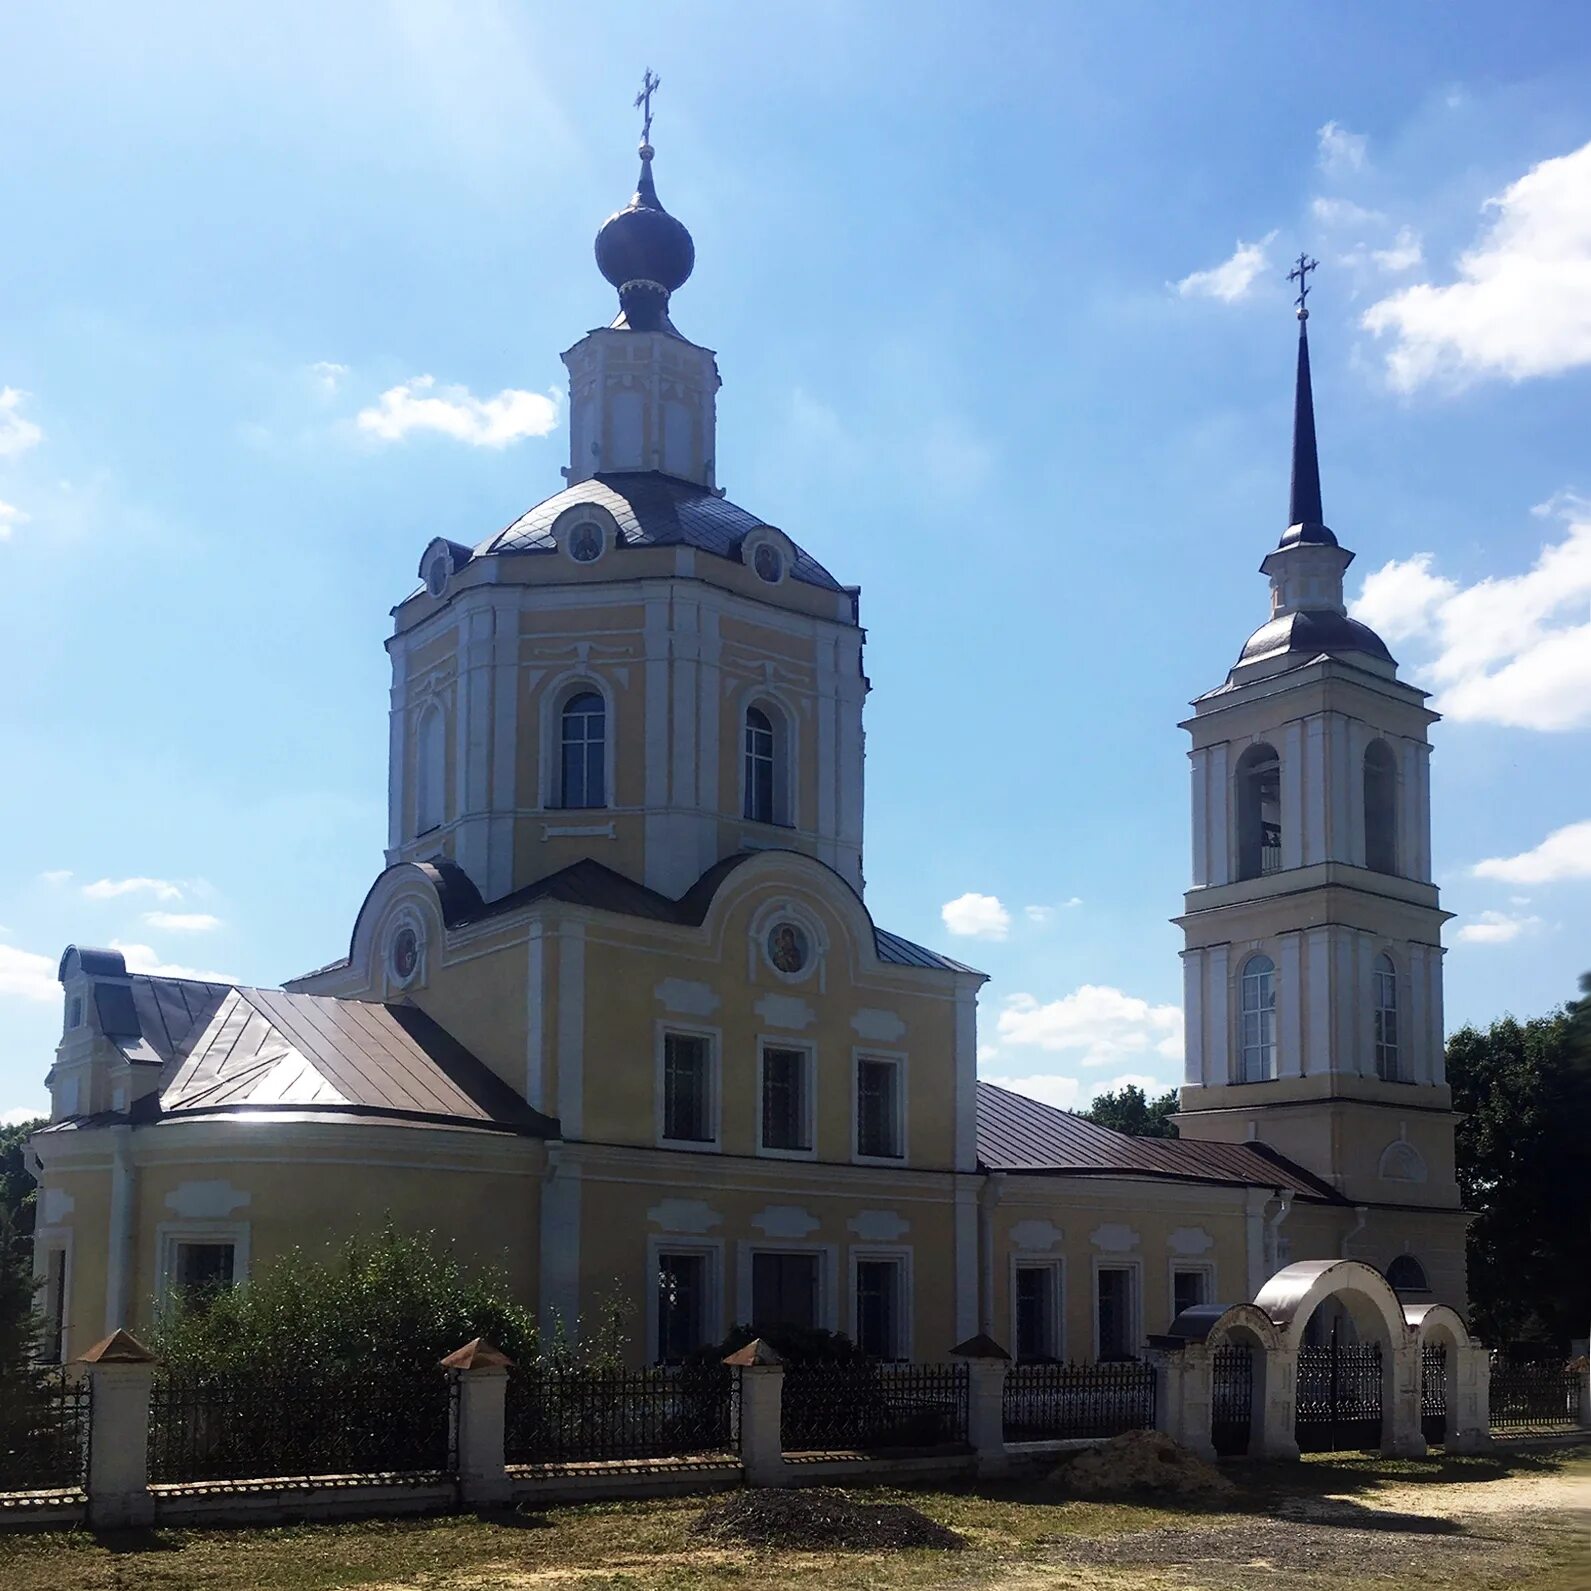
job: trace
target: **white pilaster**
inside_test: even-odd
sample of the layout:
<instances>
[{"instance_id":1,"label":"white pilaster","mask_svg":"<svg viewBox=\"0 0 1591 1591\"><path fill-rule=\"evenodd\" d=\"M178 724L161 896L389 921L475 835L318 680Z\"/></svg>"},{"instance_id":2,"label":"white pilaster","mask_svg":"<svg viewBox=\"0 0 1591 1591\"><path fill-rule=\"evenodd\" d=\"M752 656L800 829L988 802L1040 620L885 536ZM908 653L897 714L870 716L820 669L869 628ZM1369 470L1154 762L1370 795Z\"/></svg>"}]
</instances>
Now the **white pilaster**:
<instances>
[{"instance_id":1,"label":"white pilaster","mask_svg":"<svg viewBox=\"0 0 1591 1591\"><path fill-rule=\"evenodd\" d=\"M1315 714L1304 722L1304 781L1303 860L1305 865L1318 864L1328 859L1327 764L1327 728L1324 714Z\"/></svg>"},{"instance_id":2,"label":"white pilaster","mask_svg":"<svg viewBox=\"0 0 1591 1591\"><path fill-rule=\"evenodd\" d=\"M1278 1076L1284 1078L1302 1076L1305 1041L1304 1022L1302 935L1296 931L1280 934L1277 942L1278 964L1277 1007L1278 1037Z\"/></svg>"},{"instance_id":3,"label":"white pilaster","mask_svg":"<svg viewBox=\"0 0 1591 1591\"><path fill-rule=\"evenodd\" d=\"M1234 1052L1230 1021L1230 947L1223 944L1210 947L1206 953L1206 989L1209 1017L1204 1055L1203 1080L1206 1084L1223 1084L1232 1080Z\"/></svg>"},{"instance_id":4,"label":"white pilaster","mask_svg":"<svg viewBox=\"0 0 1591 1591\"><path fill-rule=\"evenodd\" d=\"M1301 722L1295 719L1283 725L1280 740L1280 784L1282 835L1282 865L1284 869L1295 869L1303 864L1304 793L1303 778L1303 735Z\"/></svg>"},{"instance_id":5,"label":"white pilaster","mask_svg":"<svg viewBox=\"0 0 1591 1591\"><path fill-rule=\"evenodd\" d=\"M1306 1046L1303 1070L1305 1075L1320 1075L1330 1071L1332 1062L1332 1009L1330 963L1330 930L1324 927L1311 927L1305 932L1306 992Z\"/></svg>"},{"instance_id":6,"label":"white pilaster","mask_svg":"<svg viewBox=\"0 0 1591 1591\"><path fill-rule=\"evenodd\" d=\"M1192 949L1182 952L1184 995L1184 1082L1191 1086L1207 1082L1205 1058L1205 1020L1203 990L1205 971L1203 950Z\"/></svg>"},{"instance_id":7,"label":"white pilaster","mask_svg":"<svg viewBox=\"0 0 1591 1591\"><path fill-rule=\"evenodd\" d=\"M1230 748L1225 741L1209 748L1208 772L1210 784L1209 815L1209 843L1210 881L1215 884L1225 884L1232 881L1234 874L1231 858L1231 848L1234 831L1233 796L1229 764Z\"/></svg>"},{"instance_id":8,"label":"white pilaster","mask_svg":"<svg viewBox=\"0 0 1591 1591\"><path fill-rule=\"evenodd\" d=\"M585 980L585 927L580 921L564 921L559 930L557 1048L558 1084L557 1112L565 1140L579 1139L583 1131L583 1084Z\"/></svg>"},{"instance_id":9,"label":"white pilaster","mask_svg":"<svg viewBox=\"0 0 1591 1591\"><path fill-rule=\"evenodd\" d=\"M1201 747L1190 753L1192 805L1192 881L1195 888L1210 885L1208 828L1209 822L1209 750Z\"/></svg>"}]
</instances>

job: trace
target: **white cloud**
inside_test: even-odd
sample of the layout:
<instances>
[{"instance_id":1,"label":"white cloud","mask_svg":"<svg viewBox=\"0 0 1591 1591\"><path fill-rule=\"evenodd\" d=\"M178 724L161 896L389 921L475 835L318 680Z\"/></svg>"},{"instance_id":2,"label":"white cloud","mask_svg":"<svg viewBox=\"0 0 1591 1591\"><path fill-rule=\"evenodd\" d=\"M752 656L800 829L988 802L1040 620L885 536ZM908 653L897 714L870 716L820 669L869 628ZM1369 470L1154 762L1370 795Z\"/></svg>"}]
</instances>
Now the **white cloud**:
<instances>
[{"instance_id":1,"label":"white cloud","mask_svg":"<svg viewBox=\"0 0 1591 1591\"><path fill-rule=\"evenodd\" d=\"M62 997L57 975L58 962L52 958L0 944L0 997L13 997L40 1003L53 1003Z\"/></svg>"},{"instance_id":2,"label":"white cloud","mask_svg":"<svg viewBox=\"0 0 1591 1591\"><path fill-rule=\"evenodd\" d=\"M1111 986L1084 985L1062 998L1044 1004L1028 993L1010 995L997 1020L997 1035L1004 1045L1031 1045L1048 1051L1077 1051L1082 1067L1108 1066L1134 1056L1181 1057L1183 1045L1182 1011L1174 1005L1153 1005Z\"/></svg>"},{"instance_id":3,"label":"white cloud","mask_svg":"<svg viewBox=\"0 0 1591 1591\"><path fill-rule=\"evenodd\" d=\"M1591 819L1573 823L1555 830L1534 848L1513 856L1486 859L1476 864L1471 871L1477 876L1518 884L1536 884L1591 879Z\"/></svg>"},{"instance_id":4,"label":"white cloud","mask_svg":"<svg viewBox=\"0 0 1591 1591\"><path fill-rule=\"evenodd\" d=\"M334 396L349 373L349 366L329 361L316 361L307 368L317 388L323 396Z\"/></svg>"},{"instance_id":5,"label":"white cloud","mask_svg":"<svg viewBox=\"0 0 1591 1591\"><path fill-rule=\"evenodd\" d=\"M121 953L130 972L162 977L231 984L236 984L241 981L232 973L192 968L182 964L162 962L152 947L138 943L129 943L112 938L110 948Z\"/></svg>"},{"instance_id":6,"label":"white cloud","mask_svg":"<svg viewBox=\"0 0 1591 1591\"><path fill-rule=\"evenodd\" d=\"M70 881L73 875L71 869L56 869L42 872L39 876L41 881L53 887L60 887Z\"/></svg>"},{"instance_id":7,"label":"white cloud","mask_svg":"<svg viewBox=\"0 0 1591 1591\"><path fill-rule=\"evenodd\" d=\"M157 910L143 913L143 921L155 928L182 932L206 932L221 927L221 918L205 913L176 913Z\"/></svg>"},{"instance_id":8,"label":"white cloud","mask_svg":"<svg viewBox=\"0 0 1591 1591\"><path fill-rule=\"evenodd\" d=\"M1244 299L1261 273L1269 269L1268 248L1277 235L1273 231L1256 243L1246 243L1239 239L1234 254L1219 265L1187 275L1175 284L1177 292L1184 298L1207 297L1230 303Z\"/></svg>"},{"instance_id":9,"label":"white cloud","mask_svg":"<svg viewBox=\"0 0 1591 1591\"><path fill-rule=\"evenodd\" d=\"M1541 918L1534 916L1513 916L1493 910L1479 912L1471 921L1463 924L1457 931L1456 938L1458 942L1476 944L1498 944L1510 942L1524 933L1540 926Z\"/></svg>"},{"instance_id":10,"label":"white cloud","mask_svg":"<svg viewBox=\"0 0 1591 1591\"><path fill-rule=\"evenodd\" d=\"M1486 205L1496 213L1487 231L1458 261L1458 280L1445 286L1418 283L1372 305L1362 319L1367 330L1395 337L1386 355L1388 376L1394 386L1407 392L1438 376L1456 380L1500 375L1514 380L1559 373L1591 362L1591 147L1591 142L1570 154L1541 162Z\"/></svg>"},{"instance_id":11,"label":"white cloud","mask_svg":"<svg viewBox=\"0 0 1591 1591\"><path fill-rule=\"evenodd\" d=\"M1030 923L1042 927L1049 926L1055 919L1058 912L1075 908L1082 905L1081 897L1073 896L1059 903L1059 905L1031 904L1023 907L1023 914Z\"/></svg>"},{"instance_id":12,"label":"white cloud","mask_svg":"<svg viewBox=\"0 0 1591 1591\"><path fill-rule=\"evenodd\" d=\"M375 407L360 410L355 422L359 428L384 441L398 441L413 432L433 431L473 446L502 447L526 437L544 437L556 427L559 410L558 393L542 394L507 388L491 398L477 398L462 386L438 387L432 375L422 375L384 392Z\"/></svg>"},{"instance_id":13,"label":"white cloud","mask_svg":"<svg viewBox=\"0 0 1591 1591\"><path fill-rule=\"evenodd\" d=\"M28 394L10 386L0 388L0 457L17 456L37 445L43 438L44 433L37 424L22 416L21 407Z\"/></svg>"},{"instance_id":14,"label":"white cloud","mask_svg":"<svg viewBox=\"0 0 1591 1591\"><path fill-rule=\"evenodd\" d=\"M1386 249L1372 251L1371 257L1376 264L1388 272L1399 272L1416 268L1423 263L1423 249L1420 237L1411 227L1404 226L1399 228L1393 243Z\"/></svg>"},{"instance_id":15,"label":"white cloud","mask_svg":"<svg viewBox=\"0 0 1591 1591\"><path fill-rule=\"evenodd\" d=\"M1361 170L1367 162L1368 135L1351 132L1332 119L1317 130L1317 161L1320 168L1331 176L1344 176Z\"/></svg>"},{"instance_id":16,"label":"white cloud","mask_svg":"<svg viewBox=\"0 0 1591 1591\"><path fill-rule=\"evenodd\" d=\"M1391 642L1414 641L1426 655L1424 666L1439 694L1438 708L1451 719L1561 732L1591 725L1591 504L1567 497L1550 507L1569 523L1564 540L1544 546L1531 568L1518 575L1485 578L1467 587L1433 572L1434 557L1429 552L1390 562L1368 576L1352 612Z\"/></svg>"},{"instance_id":17,"label":"white cloud","mask_svg":"<svg viewBox=\"0 0 1591 1591\"><path fill-rule=\"evenodd\" d=\"M1386 218L1381 212L1368 209L1346 199L1338 197L1315 197L1311 204L1312 216L1321 224L1332 227L1363 227L1383 223Z\"/></svg>"},{"instance_id":18,"label":"white cloud","mask_svg":"<svg viewBox=\"0 0 1591 1591\"><path fill-rule=\"evenodd\" d=\"M182 890L178 885L166 880L141 876L114 880L107 877L81 887L85 898L100 900L113 899L132 894L149 894L162 901L174 901L182 899Z\"/></svg>"},{"instance_id":19,"label":"white cloud","mask_svg":"<svg viewBox=\"0 0 1591 1591\"><path fill-rule=\"evenodd\" d=\"M48 1105L37 1107L12 1107L0 1111L0 1126L13 1126L42 1117L49 1117Z\"/></svg>"},{"instance_id":20,"label":"white cloud","mask_svg":"<svg viewBox=\"0 0 1591 1591\"><path fill-rule=\"evenodd\" d=\"M1004 941L1008 934L1011 921L1010 913L996 896L969 892L941 906L941 916L948 930L954 935Z\"/></svg>"},{"instance_id":21,"label":"white cloud","mask_svg":"<svg viewBox=\"0 0 1591 1591\"><path fill-rule=\"evenodd\" d=\"M10 539L15 529L21 525L29 522L30 516L22 510L0 499L0 543Z\"/></svg>"}]
</instances>

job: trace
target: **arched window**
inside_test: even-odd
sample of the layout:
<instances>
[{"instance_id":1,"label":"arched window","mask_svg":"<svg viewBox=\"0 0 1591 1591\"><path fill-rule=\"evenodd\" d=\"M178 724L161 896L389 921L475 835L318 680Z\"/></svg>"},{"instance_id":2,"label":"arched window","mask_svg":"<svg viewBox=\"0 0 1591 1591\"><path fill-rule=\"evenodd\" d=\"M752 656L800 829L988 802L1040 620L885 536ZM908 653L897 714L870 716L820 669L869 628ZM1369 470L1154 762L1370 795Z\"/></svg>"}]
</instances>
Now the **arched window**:
<instances>
[{"instance_id":1,"label":"arched window","mask_svg":"<svg viewBox=\"0 0 1591 1591\"><path fill-rule=\"evenodd\" d=\"M1394 754L1385 741L1377 739L1366 748L1363 767L1364 785L1363 795L1366 868L1388 874L1397 872L1396 839L1396 772Z\"/></svg>"},{"instance_id":2,"label":"arched window","mask_svg":"<svg viewBox=\"0 0 1591 1591\"><path fill-rule=\"evenodd\" d=\"M746 711L744 737L744 816L750 821L768 824L785 823L784 775L779 727L769 712L760 706L752 705Z\"/></svg>"},{"instance_id":3,"label":"arched window","mask_svg":"<svg viewBox=\"0 0 1591 1591\"><path fill-rule=\"evenodd\" d=\"M1238 847L1238 875L1241 880L1278 872L1282 865L1282 842L1280 794L1280 764L1275 750L1265 743L1249 747L1239 760L1236 776Z\"/></svg>"},{"instance_id":4,"label":"arched window","mask_svg":"<svg viewBox=\"0 0 1591 1591\"><path fill-rule=\"evenodd\" d=\"M1400 1081L1396 967L1388 955L1383 953L1376 957L1372 973L1372 993L1374 1004L1374 1034L1377 1077L1385 1081Z\"/></svg>"},{"instance_id":5,"label":"arched window","mask_svg":"<svg viewBox=\"0 0 1591 1591\"><path fill-rule=\"evenodd\" d=\"M1421 1263L1413 1255L1403 1254L1394 1259L1386 1271L1386 1280L1397 1294L1429 1292L1429 1284Z\"/></svg>"},{"instance_id":6,"label":"arched window","mask_svg":"<svg viewBox=\"0 0 1591 1591\"><path fill-rule=\"evenodd\" d=\"M441 826L446 817L445 785L446 781L446 756L444 719L440 708L432 702L422 710L416 729L415 767L415 833L421 835Z\"/></svg>"},{"instance_id":7,"label":"arched window","mask_svg":"<svg viewBox=\"0 0 1591 1591\"><path fill-rule=\"evenodd\" d=\"M586 690L571 697L563 708L561 716L561 758L559 805L565 808L590 808L606 806L606 719L604 699L597 692Z\"/></svg>"},{"instance_id":8,"label":"arched window","mask_svg":"<svg viewBox=\"0 0 1591 1591\"><path fill-rule=\"evenodd\" d=\"M1265 954L1255 954L1242 967L1240 997L1241 1023L1241 1044L1239 1060L1239 1082L1263 1081L1274 1077L1276 1072L1276 987L1274 963Z\"/></svg>"}]
</instances>

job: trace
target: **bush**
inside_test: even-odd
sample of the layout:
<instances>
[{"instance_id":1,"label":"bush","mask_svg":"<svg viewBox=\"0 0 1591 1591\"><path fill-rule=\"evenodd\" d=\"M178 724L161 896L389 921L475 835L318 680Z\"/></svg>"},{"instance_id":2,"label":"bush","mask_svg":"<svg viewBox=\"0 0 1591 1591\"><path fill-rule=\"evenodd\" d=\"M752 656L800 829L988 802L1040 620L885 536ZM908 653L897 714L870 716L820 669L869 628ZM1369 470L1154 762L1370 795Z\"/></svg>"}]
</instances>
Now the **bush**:
<instances>
[{"instance_id":1,"label":"bush","mask_svg":"<svg viewBox=\"0 0 1591 1591\"><path fill-rule=\"evenodd\" d=\"M484 1337L521 1366L539 1361L600 1365L617 1361L624 1343L622 1310L605 1304L594 1327L572 1346L559 1330L544 1340L532 1311L513 1297L502 1273L466 1274L453 1254L430 1235L405 1234L389 1227L375 1238L351 1238L340 1250L317 1256L295 1248L237 1287L178 1298L158 1315L150 1343L153 1352L175 1370L358 1374L382 1365L395 1371L427 1369L472 1338Z\"/></svg>"},{"instance_id":2,"label":"bush","mask_svg":"<svg viewBox=\"0 0 1591 1591\"><path fill-rule=\"evenodd\" d=\"M866 1362L870 1357L845 1334L821 1328L783 1325L763 1329L743 1324L734 1327L719 1345L699 1350L698 1357L715 1363L759 1338L773 1348L784 1361L794 1364Z\"/></svg>"}]
</instances>

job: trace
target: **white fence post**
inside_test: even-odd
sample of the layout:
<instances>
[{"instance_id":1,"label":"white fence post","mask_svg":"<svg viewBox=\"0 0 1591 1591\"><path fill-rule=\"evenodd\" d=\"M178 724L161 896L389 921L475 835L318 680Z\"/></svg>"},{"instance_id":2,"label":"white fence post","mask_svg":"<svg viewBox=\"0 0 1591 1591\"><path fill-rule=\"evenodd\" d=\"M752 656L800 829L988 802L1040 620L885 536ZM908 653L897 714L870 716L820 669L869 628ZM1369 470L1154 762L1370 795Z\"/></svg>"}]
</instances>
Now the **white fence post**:
<instances>
[{"instance_id":1,"label":"white fence post","mask_svg":"<svg viewBox=\"0 0 1591 1591\"><path fill-rule=\"evenodd\" d=\"M1155 1373L1155 1428L1204 1459L1216 1457L1212 1437L1213 1384L1210 1351L1205 1343L1188 1341L1176 1349L1151 1346L1147 1352Z\"/></svg>"},{"instance_id":2,"label":"white fence post","mask_svg":"<svg viewBox=\"0 0 1591 1591\"><path fill-rule=\"evenodd\" d=\"M1381 1452L1388 1456L1422 1457L1429 1451L1421 1429L1421 1347L1411 1336L1406 1342L1389 1346L1384 1360L1382 1385L1383 1429Z\"/></svg>"},{"instance_id":3,"label":"white fence post","mask_svg":"<svg viewBox=\"0 0 1591 1591\"><path fill-rule=\"evenodd\" d=\"M483 1339L478 1337L441 1361L440 1368L457 1376L456 1439L459 1490L462 1501L475 1506L490 1506L507 1502L513 1489L505 1468L505 1411L508 1376L513 1361Z\"/></svg>"},{"instance_id":4,"label":"white fence post","mask_svg":"<svg viewBox=\"0 0 1591 1591\"><path fill-rule=\"evenodd\" d=\"M722 1361L737 1373L739 1382L735 1406L738 1412L737 1433L738 1447L747 1484L759 1487L781 1487L790 1484L789 1469L783 1457L782 1432L782 1392L784 1372L782 1359L772 1347L758 1338Z\"/></svg>"},{"instance_id":5,"label":"white fence post","mask_svg":"<svg viewBox=\"0 0 1591 1591\"><path fill-rule=\"evenodd\" d=\"M1264 1357L1263 1394L1251 1428L1250 1456L1274 1459L1297 1460L1301 1455L1296 1436L1297 1350L1290 1348L1255 1350Z\"/></svg>"},{"instance_id":6,"label":"white fence post","mask_svg":"<svg viewBox=\"0 0 1591 1591\"><path fill-rule=\"evenodd\" d=\"M1579 1423L1582 1428L1591 1429L1591 1355L1584 1355L1577 1361L1579 1389Z\"/></svg>"},{"instance_id":7,"label":"white fence post","mask_svg":"<svg viewBox=\"0 0 1591 1591\"><path fill-rule=\"evenodd\" d=\"M152 1355L125 1330L119 1329L87 1351L79 1361L91 1383L90 1446L87 1488L89 1523L96 1529L148 1526L154 1519L154 1498L148 1487L148 1454L150 1397L156 1363Z\"/></svg>"},{"instance_id":8,"label":"white fence post","mask_svg":"<svg viewBox=\"0 0 1591 1591\"><path fill-rule=\"evenodd\" d=\"M1004 1390L1010 1363L1010 1354L985 1334L980 1333L950 1349L950 1356L966 1360L968 1368L968 1441L974 1450L976 1474L980 1477L996 1477L1006 1474L1009 1466L1004 1433Z\"/></svg>"}]
</instances>

